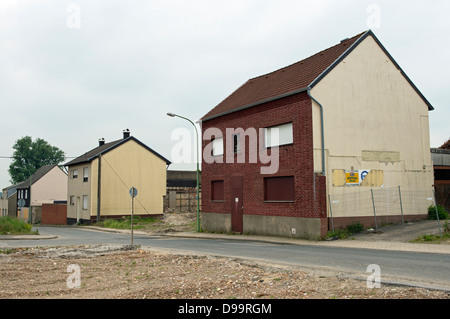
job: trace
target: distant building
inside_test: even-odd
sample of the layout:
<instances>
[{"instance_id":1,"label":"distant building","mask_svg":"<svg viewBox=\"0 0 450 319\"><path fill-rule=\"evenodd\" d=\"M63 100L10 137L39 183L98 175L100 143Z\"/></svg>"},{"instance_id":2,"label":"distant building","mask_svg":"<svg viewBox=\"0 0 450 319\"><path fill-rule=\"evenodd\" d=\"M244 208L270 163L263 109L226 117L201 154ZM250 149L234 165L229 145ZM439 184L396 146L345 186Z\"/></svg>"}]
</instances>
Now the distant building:
<instances>
[{"instance_id":1,"label":"distant building","mask_svg":"<svg viewBox=\"0 0 450 319\"><path fill-rule=\"evenodd\" d=\"M177 171L167 170L167 191L166 193L164 211L167 212L193 212L197 210L197 203L196 199L197 193L197 176L196 171ZM200 201L201 199L201 174L199 174L199 183ZM201 202L200 207L201 209Z\"/></svg>"},{"instance_id":2,"label":"distant building","mask_svg":"<svg viewBox=\"0 0 450 319\"><path fill-rule=\"evenodd\" d=\"M17 215L17 197L16 186L18 185L12 185L3 189L0 203L1 209L1 216L5 216L16 217Z\"/></svg>"},{"instance_id":3,"label":"distant building","mask_svg":"<svg viewBox=\"0 0 450 319\"><path fill-rule=\"evenodd\" d=\"M449 213L450 211L450 146L448 142L439 148L431 148L431 154L433 163L434 171L434 178L435 192L436 200L437 204L444 206ZM447 148L443 147L447 146Z\"/></svg>"},{"instance_id":4,"label":"distant building","mask_svg":"<svg viewBox=\"0 0 450 319\"><path fill-rule=\"evenodd\" d=\"M47 165L40 168L30 177L15 187L17 192L17 201L18 203L16 209L18 212L18 217L29 220L29 210L31 205L32 219L32 223L40 223L41 220L42 204L50 204L56 201L63 201L67 200L67 195L66 191L67 187L67 174L57 165ZM20 199L24 200L24 205L21 209L19 203ZM31 183L31 192L30 189L30 181Z\"/></svg>"},{"instance_id":5,"label":"distant building","mask_svg":"<svg viewBox=\"0 0 450 319\"><path fill-rule=\"evenodd\" d=\"M68 198L67 213L67 224L94 222L108 218L118 218L131 215L131 198L129 191L131 187L135 187L138 191L134 207L134 214L144 216L155 216L163 214L163 197L166 193L166 171L171 162L131 135L129 131L125 129L122 139L106 143L103 139L99 139L99 145L93 149L65 164L69 171L67 194Z\"/></svg>"}]
</instances>

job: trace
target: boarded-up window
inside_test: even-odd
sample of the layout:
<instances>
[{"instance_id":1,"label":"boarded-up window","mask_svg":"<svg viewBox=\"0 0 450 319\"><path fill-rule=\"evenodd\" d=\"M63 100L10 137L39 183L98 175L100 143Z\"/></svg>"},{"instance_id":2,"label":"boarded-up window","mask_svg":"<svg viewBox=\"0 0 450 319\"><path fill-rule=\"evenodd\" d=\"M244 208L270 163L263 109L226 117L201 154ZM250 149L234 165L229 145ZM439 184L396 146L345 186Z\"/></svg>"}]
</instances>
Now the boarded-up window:
<instances>
[{"instance_id":1,"label":"boarded-up window","mask_svg":"<svg viewBox=\"0 0 450 319\"><path fill-rule=\"evenodd\" d=\"M211 184L211 200L214 201L223 201L224 199L224 181L212 181Z\"/></svg>"},{"instance_id":2,"label":"boarded-up window","mask_svg":"<svg viewBox=\"0 0 450 319\"><path fill-rule=\"evenodd\" d=\"M294 176L287 176L285 177L272 177L264 178L264 201L282 201L293 202L295 198L294 183Z\"/></svg>"}]
</instances>

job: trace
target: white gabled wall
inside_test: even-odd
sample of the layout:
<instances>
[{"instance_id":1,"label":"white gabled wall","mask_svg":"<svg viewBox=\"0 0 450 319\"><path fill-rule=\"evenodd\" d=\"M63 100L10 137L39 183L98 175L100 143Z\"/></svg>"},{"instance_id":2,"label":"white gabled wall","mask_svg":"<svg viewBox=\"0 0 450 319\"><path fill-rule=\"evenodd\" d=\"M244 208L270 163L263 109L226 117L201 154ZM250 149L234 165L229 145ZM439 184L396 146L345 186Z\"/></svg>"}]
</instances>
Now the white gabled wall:
<instances>
[{"instance_id":1,"label":"white gabled wall","mask_svg":"<svg viewBox=\"0 0 450 319\"><path fill-rule=\"evenodd\" d=\"M433 175L430 148L428 106L401 73L372 37L368 36L342 61L311 90L311 94L324 106L324 128L327 182L327 193L334 194L349 192L349 187L333 187L333 169L367 169L383 171L383 187L401 187L405 189L426 190L432 191ZM318 105L313 102L314 146L314 159L315 171L321 172L321 134L320 111ZM367 190L368 186L351 187L352 192ZM391 158L391 162L384 162L387 158Z\"/></svg>"}]
</instances>

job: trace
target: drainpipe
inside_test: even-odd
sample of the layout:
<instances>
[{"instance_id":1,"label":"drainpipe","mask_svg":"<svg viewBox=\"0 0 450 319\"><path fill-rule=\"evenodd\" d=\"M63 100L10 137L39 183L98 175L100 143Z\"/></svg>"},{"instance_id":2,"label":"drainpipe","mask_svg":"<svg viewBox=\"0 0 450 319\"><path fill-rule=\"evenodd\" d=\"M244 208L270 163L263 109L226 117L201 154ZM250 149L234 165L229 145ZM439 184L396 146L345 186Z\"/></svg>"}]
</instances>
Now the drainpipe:
<instances>
[{"instance_id":1,"label":"drainpipe","mask_svg":"<svg viewBox=\"0 0 450 319\"><path fill-rule=\"evenodd\" d=\"M313 101L319 105L321 117L321 137L322 157L322 175L325 176L326 176L325 167L325 156L324 137L324 123L323 110L323 106L310 94L311 89L309 86L307 90L308 95Z\"/></svg>"},{"instance_id":2,"label":"drainpipe","mask_svg":"<svg viewBox=\"0 0 450 319\"><path fill-rule=\"evenodd\" d=\"M100 221L101 202L101 169L102 171L101 163L101 159L102 155L100 154L98 157L98 174L97 179L98 177L97 194L97 223L101 222Z\"/></svg>"}]
</instances>

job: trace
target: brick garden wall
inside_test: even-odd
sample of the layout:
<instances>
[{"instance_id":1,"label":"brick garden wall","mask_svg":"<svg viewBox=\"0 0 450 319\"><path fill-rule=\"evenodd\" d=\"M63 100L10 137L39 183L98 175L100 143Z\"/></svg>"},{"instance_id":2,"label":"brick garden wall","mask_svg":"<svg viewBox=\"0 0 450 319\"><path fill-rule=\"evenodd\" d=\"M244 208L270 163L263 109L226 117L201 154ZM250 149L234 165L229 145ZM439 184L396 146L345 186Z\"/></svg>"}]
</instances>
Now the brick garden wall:
<instances>
[{"instance_id":1,"label":"brick garden wall","mask_svg":"<svg viewBox=\"0 0 450 319\"><path fill-rule=\"evenodd\" d=\"M44 225L66 225L67 223L67 204L42 204L42 211L41 224Z\"/></svg>"}]
</instances>

